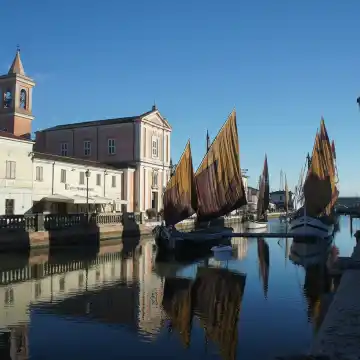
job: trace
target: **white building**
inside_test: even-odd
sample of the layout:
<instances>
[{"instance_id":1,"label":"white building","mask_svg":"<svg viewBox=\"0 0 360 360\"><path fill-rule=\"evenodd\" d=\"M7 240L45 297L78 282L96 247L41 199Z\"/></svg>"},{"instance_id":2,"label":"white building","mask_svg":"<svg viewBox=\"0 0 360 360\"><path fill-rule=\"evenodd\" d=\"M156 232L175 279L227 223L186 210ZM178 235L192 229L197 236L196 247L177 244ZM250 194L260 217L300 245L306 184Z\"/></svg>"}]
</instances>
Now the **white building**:
<instances>
[{"instance_id":1,"label":"white building","mask_svg":"<svg viewBox=\"0 0 360 360\"><path fill-rule=\"evenodd\" d=\"M53 155L32 152L34 142L6 132L0 132L0 150L1 154L0 167L0 215L19 215L32 212L71 213L86 212L88 202L90 211L127 211L128 200L133 189L129 184L133 176L134 169L120 170L97 162Z\"/></svg>"},{"instance_id":2,"label":"white building","mask_svg":"<svg viewBox=\"0 0 360 360\"><path fill-rule=\"evenodd\" d=\"M77 213L86 212L88 202L90 211L104 212L108 211L127 211L127 200L131 189L128 185L128 179L134 170L128 169L123 171L97 162L86 160L40 153L32 152L31 157L33 169L33 192L34 212L67 213Z\"/></svg>"},{"instance_id":3,"label":"white building","mask_svg":"<svg viewBox=\"0 0 360 360\"><path fill-rule=\"evenodd\" d=\"M6 215L23 214L32 208L32 189L33 185L32 178L32 162L29 156L32 150L33 142L6 132L0 131L0 149L1 153L0 162L0 215Z\"/></svg>"}]
</instances>

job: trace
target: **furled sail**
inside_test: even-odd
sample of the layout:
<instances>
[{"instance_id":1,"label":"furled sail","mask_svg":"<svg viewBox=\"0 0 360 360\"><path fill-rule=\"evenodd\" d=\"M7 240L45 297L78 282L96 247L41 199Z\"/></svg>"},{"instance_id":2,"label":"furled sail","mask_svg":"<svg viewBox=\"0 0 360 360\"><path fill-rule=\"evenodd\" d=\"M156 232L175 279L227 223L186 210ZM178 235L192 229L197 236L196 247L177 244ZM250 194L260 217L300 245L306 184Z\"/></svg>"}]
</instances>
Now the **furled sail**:
<instances>
[{"instance_id":1,"label":"furled sail","mask_svg":"<svg viewBox=\"0 0 360 360\"><path fill-rule=\"evenodd\" d=\"M269 205L270 198L269 189L269 176L268 169L267 156L265 155L264 165L262 174L260 180L260 184L258 201L257 206L257 219L260 219L266 217L266 213L268 209Z\"/></svg>"},{"instance_id":2,"label":"furled sail","mask_svg":"<svg viewBox=\"0 0 360 360\"><path fill-rule=\"evenodd\" d=\"M195 213L197 206L197 198L195 185L190 143L190 142L189 140L178 163L174 174L170 179L166 187L163 198L164 206L164 218L166 225L174 225L183 220L186 219Z\"/></svg>"},{"instance_id":3,"label":"furled sail","mask_svg":"<svg viewBox=\"0 0 360 360\"><path fill-rule=\"evenodd\" d=\"M236 120L236 113L234 109L214 140L195 174L195 180L198 200L197 215L199 221L208 221L224 215L247 204L245 189L241 174L240 163L239 143Z\"/></svg>"}]
</instances>

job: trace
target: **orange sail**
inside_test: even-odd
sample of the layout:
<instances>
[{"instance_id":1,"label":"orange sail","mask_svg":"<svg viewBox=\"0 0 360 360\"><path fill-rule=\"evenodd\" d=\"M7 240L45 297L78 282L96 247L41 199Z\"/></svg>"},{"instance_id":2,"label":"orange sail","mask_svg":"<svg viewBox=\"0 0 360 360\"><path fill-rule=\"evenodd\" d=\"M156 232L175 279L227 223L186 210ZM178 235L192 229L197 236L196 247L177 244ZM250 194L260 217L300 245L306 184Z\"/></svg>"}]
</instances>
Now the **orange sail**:
<instances>
[{"instance_id":1,"label":"orange sail","mask_svg":"<svg viewBox=\"0 0 360 360\"><path fill-rule=\"evenodd\" d=\"M171 177L166 187L163 198L164 206L164 218L166 225L174 225L183 220L186 219L195 213L197 206L197 198L195 185L190 143L190 142L189 140L176 168L174 176Z\"/></svg>"},{"instance_id":2,"label":"orange sail","mask_svg":"<svg viewBox=\"0 0 360 360\"><path fill-rule=\"evenodd\" d=\"M219 132L209 149L195 174L195 179L198 203L197 216L199 221L208 221L224 215L247 204L246 196L240 168L240 164L239 143L236 120L236 112L233 111Z\"/></svg>"},{"instance_id":3,"label":"orange sail","mask_svg":"<svg viewBox=\"0 0 360 360\"><path fill-rule=\"evenodd\" d=\"M333 154L323 118L321 121L320 131L316 135L310 165L304 185L305 206L308 215L315 217L323 215L329 215L338 197L338 191L335 184L335 170Z\"/></svg>"}]
</instances>

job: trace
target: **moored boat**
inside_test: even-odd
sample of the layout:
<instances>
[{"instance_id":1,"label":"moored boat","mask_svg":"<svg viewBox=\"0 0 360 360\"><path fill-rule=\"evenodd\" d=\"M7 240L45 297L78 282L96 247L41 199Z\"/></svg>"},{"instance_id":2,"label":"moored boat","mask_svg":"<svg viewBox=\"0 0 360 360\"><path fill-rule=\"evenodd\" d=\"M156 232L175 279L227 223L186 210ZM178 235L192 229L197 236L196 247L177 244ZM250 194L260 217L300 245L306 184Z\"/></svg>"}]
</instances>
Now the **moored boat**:
<instances>
[{"instance_id":1,"label":"moored boat","mask_svg":"<svg viewBox=\"0 0 360 360\"><path fill-rule=\"evenodd\" d=\"M208 150L195 175L193 171L190 146L189 142L178 164L174 175L170 180L164 192L164 216L165 224L154 228L153 233L159 251L183 251L210 250L212 246L222 243L229 244L233 228L223 226L213 227L209 226L210 221L220 218L247 203L244 186L241 174L239 158L239 146L235 111L233 111L221 129L211 145L208 145ZM174 226L196 212L196 229L189 232L178 231Z\"/></svg>"},{"instance_id":2,"label":"moored boat","mask_svg":"<svg viewBox=\"0 0 360 360\"><path fill-rule=\"evenodd\" d=\"M323 238L327 238L333 234L335 218L334 213L334 206L339 194L336 184L336 167L334 159L335 155L334 148L330 144L323 118L321 121L320 131L316 134L314 146L311 159L309 163L307 176L303 187L304 201L304 206L297 211L290 224L290 232L297 236L311 236Z\"/></svg>"},{"instance_id":3,"label":"moored boat","mask_svg":"<svg viewBox=\"0 0 360 360\"><path fill-rule=\"evenodd\" d=\"M267 229L268 226L267 215L270 200L269 189L269 178L268 169L267 156L265 155L264 165L262 174L260 178L259 185L259 195L257 205L257 216L256 220L251 220L247 222L246 227L250 230Z\"/></svg>"}]
</instances>

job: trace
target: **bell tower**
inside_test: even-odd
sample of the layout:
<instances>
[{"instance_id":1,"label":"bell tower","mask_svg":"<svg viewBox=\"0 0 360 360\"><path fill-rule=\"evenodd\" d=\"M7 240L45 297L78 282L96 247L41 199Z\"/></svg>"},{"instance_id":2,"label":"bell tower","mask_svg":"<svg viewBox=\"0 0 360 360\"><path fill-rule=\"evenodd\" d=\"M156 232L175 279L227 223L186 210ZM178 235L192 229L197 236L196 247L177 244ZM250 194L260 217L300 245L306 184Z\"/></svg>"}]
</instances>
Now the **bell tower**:
<instances>
[{"instance_id":1,"label":"bell tower","mask_svg":"<svg viewBox=\"0 0 360 360\"><path fill-rule=\"evenodd\" d=\"M35 83L30 77L26 76L20 55L20 49L18 48L14 59L7 74L0 76L0 131L6 131L18 136L31 137L32 127L31 123L34 118L32 112L32 91Z\"/></svg>"}]
</instances>

